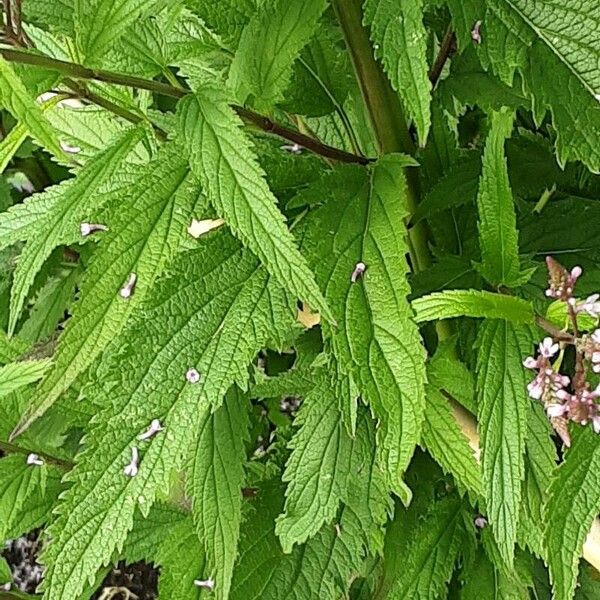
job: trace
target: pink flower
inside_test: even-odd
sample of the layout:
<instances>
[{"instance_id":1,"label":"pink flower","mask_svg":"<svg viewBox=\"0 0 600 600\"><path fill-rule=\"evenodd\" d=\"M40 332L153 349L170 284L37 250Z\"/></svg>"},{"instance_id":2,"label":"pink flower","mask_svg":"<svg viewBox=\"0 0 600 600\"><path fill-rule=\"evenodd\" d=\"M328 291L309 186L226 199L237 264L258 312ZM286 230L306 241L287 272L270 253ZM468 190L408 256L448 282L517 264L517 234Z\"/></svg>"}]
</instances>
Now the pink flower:
<instances>
[{"instance_id":1,"label":"pink flower","mask_svg":"<svg viewBox=\"0 0 600 600\"><path fill-rule=\"evenodd\" d=\"M576 313L585 313L594 318L598 318L600 315L600 301L599 303L600 294L593 294L584 301L580 303L576 303L572 304Z\"/></svg>"}]
</instances>

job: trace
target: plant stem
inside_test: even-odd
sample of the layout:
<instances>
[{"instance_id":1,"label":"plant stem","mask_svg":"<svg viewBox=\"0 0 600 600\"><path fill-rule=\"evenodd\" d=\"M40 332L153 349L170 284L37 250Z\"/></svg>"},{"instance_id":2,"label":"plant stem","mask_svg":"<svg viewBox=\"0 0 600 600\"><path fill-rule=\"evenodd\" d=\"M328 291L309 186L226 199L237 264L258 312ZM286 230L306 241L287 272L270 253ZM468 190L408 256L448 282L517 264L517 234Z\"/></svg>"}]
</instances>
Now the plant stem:
<instances>
[{"instance_id":1,"label":"plant stem","mask_svg":"<svg viewBox=\"0 0 600 600\"><path fill-rule=\"evenodd\" d=\"M429 73L429 77L432 87L435 87L440 77L444 67L448 59L453 53L455 50L456 38L454 33L450 27L449 27L446 32L440 46L438 53Z\"/></svg>"},{"instance_id":2,"label":"plant stem","mask_svg":"<svg viewBox=\"0 0 600 600\"><path fill-rule=\"evenodd\" d=\"M35 451L36 454L46 462L62 469L68 470L72 469L74 465L73 463L47 454L39 451ZM0 441L0 450L7 454L21 454L26 456L34 452L33 451L14 444L3 441Z\"/></svg>"},{"instance_id":3,"label":"plant stem","mask_svg":"<svg viewBox=\"0 0 600 600\"><path fill-rule=\"evenodd\" d=\"M0 53L7 61L31 65L59 72L71 79L93 80L140 89L144 89L158 94L180 99L192 92L161 82L124 74L98 69L92 69L78 64L56 59L40 54L22 50L9 48L0 48ZM368 158L357 155L329 146L291 129L287 128L276 123L267 117L244 107L232 105L233 110L245 121L251 123L266 132L298 144L304 148L318 155L341 162L354 163L365 165L372 161Z\"/></svg>"}]
</instances>

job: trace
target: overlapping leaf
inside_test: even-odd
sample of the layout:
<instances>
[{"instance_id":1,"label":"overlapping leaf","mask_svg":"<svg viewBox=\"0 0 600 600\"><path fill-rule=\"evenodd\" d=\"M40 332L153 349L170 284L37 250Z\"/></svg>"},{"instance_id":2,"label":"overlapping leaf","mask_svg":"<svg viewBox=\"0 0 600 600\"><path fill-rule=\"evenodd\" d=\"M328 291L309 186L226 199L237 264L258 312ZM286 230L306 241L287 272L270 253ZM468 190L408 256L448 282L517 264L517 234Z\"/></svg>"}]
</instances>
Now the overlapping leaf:
<instances>
[{"instance_id":1,"label":"overlapping leaf","mask_svg":"<svg viewBox=\"0 0 600 600\"><path fill-rule=\"evenodd\" d=\"M538 2L531 0L493 0L487 3L480 0L448 0L462 47L472 43L470 33L475 23L480 20L482 41L480 55L485 66L492 69L505 83L512 85L515 71L520 73L534 111L540 121L545 110L550 110L557 134L556 149L559 161L562 165L568 160L580 160L595 172L600 171L600 104L597 99L600 88L600 70L597 65L600 51L597 37L599 10L594 0L568 0L562 3Z\"/></svg>"},{"instance_id":2,"label":"overlapping leaf","mask_svg":"<svg viewBox=\"0 0 600 600\"><path fill-rule=\"evenodd\" d=\"M412 302L412 307L415 312L415 318L417 322L459 317L463 316L468 317L491 318L505 319L517 323L533 323L533 308L531 304L519 298L480 290L446 290L448 291L434 293L418 298Z\"/></svg>"},{"instance_id":3,"label":"overlapping leaf","mask_svg":"<svg viewBox=\"0 0 600 600\"><path fill-rule=\"evenodd\" d=\"M331 523L337 512L341 500L347 496L348 476L350 468L352 441L347 432L340 414L339 399L336 395L334 382L323 373L319 378L317 386L306 396L295 421L299 428L291 443L292 451L282 480L287 481L285 512L278 519L275 531L280 539L284 552L290 552L294 543L302 543L319 531L323 524Z\"/></svg>"},{"instance_id":4,"label":"overlapping leaf","mask_svg":"<svg viewBox=\"0 0 600 600\"><path fill-rule=\"evenodd\" d=\"M303 243L339 327L328 330L340 368L352 375L362 396L368 401L381 423L378 433L382 461L386 466L390 484L396 492L402 493L402 475L420 438L424 407L424 352L410 306L406 299L409 289L406 279L407 266L405 257L407 250L402 223L406 215L403 167L406 163L404 157L392 155L383 159L369 171L356 167L345 167L319 184L323 190L327 190L327 182L336 186L341 172L345 175L345 184L325 206L315 211L309 218ZM352 274L360 262L366 266L363 276Z\"/></svg>"},{"instance_id":5,"label":"overlapping leaf","mask_svg":"<svg viewBox=\"0 0 600 600\"><path fill-rule=\"evenodd\" d=\"M52 154L58 158L69 161L62 149L56 132L48 121L39 105L30 96L25 86L12 67L4 58L0 56L0 104L12 114L26 128L30 135Z\"/></svg>"},{"instance_id":6,"label":"overlapping leaf","mask_svg":"<svg viewBox=\"0 0 600 600\"><path fill-rule=\"evenodd\" d=\"M182 467L190 442L190 433L198 430L210 411L221 403L228 388L236 381L243 385L247 379L247 365L266 340L275 337L285 338L293 318L293 301L271 279L252 254L242 250L228 232L221 230L208 237L201 249L183 254L170 269L171 276L160 283L117 342L101 368L97 402L106 406L88 437L87 446L70 478L74 483L61 504L59 518L52 527L53 541L45 556L47 567L45 600L77 596L83 585L123 542L132 525L136 505L146 514L158 492L168 489L172 472ZM154 418L159 418L165 430L143 444L138 438ZM122 471L131 459L132 447L138 447L140 454L139 473L134 477L127 477ZM218 518L219 507L204 504L205 526L212 529L219 525L210 518ZM187 372L192 367L201 375L198 383L188 381ZM145 333L144 338L134 337L141 327ZM216 502L215 498L206 496L203 502Z\"/></svg>"},{"instance_id":7,"label":"overlapping leaf","mask_svg":"<svg viewBox=\"0 0 600 600\"><path fill-rule=\"evenodd\" d=\"M292 65L302 49L314 34L319 18L327 6L326 0L297 0L293 2L286 0L275 0L259 9L244 29L230 71L228 85L234 90L236 98L243 104L250 97L257 106L267 108L282 100L282 94L289 83L292 72Z\"/></svg>"},{"instance_id":8,"label":"overlapping leaf","mask_svg":"<svg viewBox=\"0 0 600 600\"><path fill-rule=\"evenodd\" d=\"M512 564L514 545L516 540L525 464L524 461L529 401L526 388L528 381L522 362L529 352L532 344L531 335L528 329L505 321L490 320L483 323L478 334L477 377L478 418L482 449L483 482L488 516L501 555L506 564Z\"/></svg>"},{"instance_id":9,"label":"overlapping leaf","mask_svg":"<svg viewBox=\"0 0 600 600\"><path fill-rule=\"evenodd\" d=\"M195 449L192 456L191 475L187 484L189 496L193 498L192 510L198 536L203 546L205 558L205 570L215 581L215 598L228 598L234 564L236 557L241 519L242 499L241 487L244 479L245 445L248 435L248 407L242 395L233 389L227 395L222 405L214 412L203 412L199 428L195 436Z\"/></svg>"},{"instance_id":10,"label":"overlapping leaf","mask_svg":"<svg viewBox=\"0 0 600 600\"><path fill-rule=\"evenodd\" d=\"M74 9L74 25L77 45L80 52L85 59L93 61L99 59L104 51L122 35L125 31L143 12L148 10L155 4L157 0L75 0Z\"/></svg>"},{"instance_id":11,"label":"overlapping leaf","mask_svg":"<svg viewBox=\"0 0 600 600\"><path fill-rule=\"evenodd\" d=\"M50 407L58 397L100 354L111 340L118 335L124 326L133 308L143 300L163 268L178 251L199 192L196 184L189 179L187 164L175 147L170 146L163 149L156 160L143 169L108 223L109 231L103 234L102 241L81 285L81 300L75 305L72 317L62 336L53 366L34 397L16 432L21 431ZM125 300L118 292L130 278L133 272L136 276L134 293Z\"/></svg>"},{"instance_id":12,"label":"overlapping leaf","mask_svg":"<svg viewBox=\"0 0 600 600\"><path fill-rule=\"evenodd\" d=\"M480 269L483 276L492 284L514 286L522 282L518 250L518 232L516 226L516 216L512 194L509 182L504 147L506 138L510 136L513 124L513 115L508 110L491 115L491 129L487 139L483 159L483 166L477 199L479 222L479 233L482 261Z\"/></svg>"},{"instance_id":13,"label":"overlapping leaf","mask_svg":"<svg viewBox=\"0 0 600 600\"><path fill-rule=\"evenodd\" d=\"M81 239L80 225L84 222L89 222L90 218L98 208L98 201L101 197L97 193L105 183L111 180L127 155L142 138L143 129L132 129L121 136L111 145L85 167L80 172L71 185L65 186L62 193L51 210L46 211L36 223L35 231L30 234L28 241L21 253L18 265L15 271L11 294L11 311L9 323L9 333L14 331L28 293L37 273L53 250L61 244L75 243Z\"/></svg>"},{"instance_id":14,"label":"overlapping leaf","mask_svg":"<svg viewBox=\"0 0 600 600\"><path fill-rule=\"evenodd\" d=\"M555 600L570 600L573 596L577 581L578 567L584 541L593 520L600 510L599 482L598 475L600 468L600 445L598 436L588 427L575 433L571 449L567 452L564 462L557 470L550 486L548 503L545 508L545 539L548 551L548 562Z\"/></svg>"},{"instance_id":15,"label":"overlapping leaf","mask_svg":"<svg viewBox=\"0 0 600 600\"><path fill-rule=\"evenodd\" d=\"M264 173L258 164L250 143L240 129L241 123L227 103L224 96L215 89L207 88L196 94L183 99L179 106L179 134L189 155L192 170L200 179L204 189L218 214L227 222L234 234L258 256L266 267L280 283L312 307L321 311L327 319L331 319L330 312L309 268L304 257L300 254L277 206L275 198L264 180Z\"/></svg>"},{"instance_id":16,"label":"overlapping leaf","mask_svg":"<svg viewBox=\"0 0 600 600\"><path fill-rule=\"evenodd\" d=\"M427 53L427 33L423 24L423 0L365 0L365 20L371 25L371 37L374 43L375 53L382 61L393 87L400 95L410 117L414 120L421 145L425 144L431 123L430 105L431 97L431 86L428 76Z\"/></svg>"}]
</instances>

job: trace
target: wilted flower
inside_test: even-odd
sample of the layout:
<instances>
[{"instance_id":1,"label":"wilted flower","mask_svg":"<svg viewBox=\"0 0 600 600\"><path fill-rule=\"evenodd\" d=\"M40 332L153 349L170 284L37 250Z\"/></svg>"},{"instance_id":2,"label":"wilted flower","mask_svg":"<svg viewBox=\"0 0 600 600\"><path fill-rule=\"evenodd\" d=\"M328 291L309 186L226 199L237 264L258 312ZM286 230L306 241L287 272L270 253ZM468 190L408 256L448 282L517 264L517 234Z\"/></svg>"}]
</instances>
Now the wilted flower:
<instances>
[{"instance_id":1,"label":"wilted flower","mask_svg":"<svg viewBox=\"0 0 600 600\"><path fill-rule=\"evenodd\" d=\"M362 262L358 262L355 266L355 267L351 275L351 282L354 283L359 279L361 278L364 273L366 269L366 265Z\"/></svg>"},{"instance_id":2,"label":"wilted flower","mask_svg":"<svg viewBox=\"0 0 600 600\"><path fill-rule=\"evenodd\" d=\"M41 466L45 463L44 462L38 455L34 453L30 453L27 457L26 461L27 465L32 465Z\"/></svg>"},{"instance_id":3,"label":"wilted flower","mask_svg":"<svg viewBox=\"0 0 600 600\"><path fill-rule=\"evenodd\" d=\"M147 430L143 433L138 436L138 440L143 441L153 437L159 432L164 430L160 423L159 419L153 419Z\"/></svg>"},{"instance_id":4,"label":"wilted flower","mask_svg":"<svg viewBox=\"0 0 600 600\"><path fill-rule=\"evenodd\" d=\"M195 586L207 589L212 592L213 590L214 592L215 582L212 578L212 577L207 578L209 579L203 580L194 580L194 584Z\"/></svg>"},{"instance_id":5,"label":"wilted flower","mask_svg":"<svg viewBox=\"0 0 600 600\"><path fill-rule=\"evenodd\" d=\"M126 283L124 284L119 293L122 298L127 299L133 295L135 287L137 280L137 274L132 272L129 277Z\"/></svg>"},{"instance_id":6,"label":"wilted flower","mask_svg":"<svg viewBox=\"0 0 600 600\"><path fill-rule=\"evenodd\" d=\"M132 477L136 476L138 472L139 460L138 450L137 447L132 447L131 452L131 460L129 464L124 468L124 474L127 476Z\"/></svg>"},{"instance_id":7,"label":"wilted flower","mask_svg":"<svg viewBox=\"0 0 600 600\"><path fill-rule=\"evenodd\" d=\"M478 20L474 25L471 31L471 39L477 44L481 44L482 40L481 33L481 29L482 21Z\"/></svg>"}]
</instances>

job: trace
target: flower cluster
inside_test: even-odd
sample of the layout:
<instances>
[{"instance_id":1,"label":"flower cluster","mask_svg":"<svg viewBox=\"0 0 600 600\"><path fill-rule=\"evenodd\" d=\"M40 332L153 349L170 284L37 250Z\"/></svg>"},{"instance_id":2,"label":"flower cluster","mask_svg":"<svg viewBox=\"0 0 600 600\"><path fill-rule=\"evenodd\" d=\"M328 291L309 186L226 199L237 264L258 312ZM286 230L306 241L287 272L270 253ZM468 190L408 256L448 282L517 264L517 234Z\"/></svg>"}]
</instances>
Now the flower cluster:
<instances>
[{"instance_id":1,"label":"flower cluster","mask_svg":"<svg viewBox=\"0 0 600 600\"><path fill-rule=\"evenodd\" d=\"M576 315L583 313L595 319L600 317L600 294L593 294L583 301L574 297L575 284L582 274L582 269L578 265L569 271L552 258L548 256L546 260L549 273L549 286L545 293L547 297L557 299L565 303L571 324L572 334L567 331L554 333L563 344L570 343L575 347L575 372L572 378L561 373L562 355L558 356L561 346L551 337L547 337L539 344L537 357L527 357L523 363L525 367L536 371L536 376L527 387L531 398L541 401L554 428L566 445L570 445L568 423L573 422L584 426L590 423L596 433L600 433L600 405L597 401L600 396L600 384L594 390L586 377L590 368L595 374L600 374L600 327L590 334L580 335Z\"/></svg>"}]
</instances>

